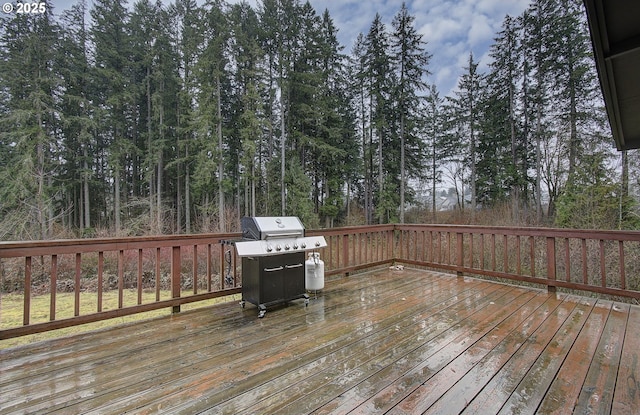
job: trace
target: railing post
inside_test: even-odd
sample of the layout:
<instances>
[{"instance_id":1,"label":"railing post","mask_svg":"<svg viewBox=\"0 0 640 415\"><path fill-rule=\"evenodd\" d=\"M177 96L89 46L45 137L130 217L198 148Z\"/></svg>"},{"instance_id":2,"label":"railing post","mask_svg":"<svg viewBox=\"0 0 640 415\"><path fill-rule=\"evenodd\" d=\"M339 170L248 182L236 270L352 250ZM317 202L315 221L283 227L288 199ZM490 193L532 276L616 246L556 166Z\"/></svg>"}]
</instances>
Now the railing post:
<instances>
[{"instance_id":1,"label":"railing post","mask_svg":"<svg viewBox=\"0 0 640 415\"><path fill-rule=\"evenodd\" d=\"M172 246L171 273L171 284L172 298L179 298L181 295L181 250L180 246ZM180 305L174 305L172 311L174 313L180 313Z\"/></svg>"},{"instance_id":2,"label":"railing post","mask_svg":"<svg viewBox=\"0 0 640 415\"><path fill-rule=\"evenodd\" d=\"M556 266L555 243L555 237L547 237L547 279L552 281L556 281ZM548 292L552 293L556 293L556 286L548 284L547 285Z\"/></svg>"},{"instance_id":3,"label":"railing post","mask_svg":"<svg viewBox=\"0 0 640 415\"><path fill-rule=\"evenodd\" d=\"M460 268L464 267L463 266L463 260L464 256L463 249L463 240L464 238L463 233L459 232L456 234L457 250L457 258L456 265ZM461 270L457 270L457 275L462 277L463 273Z\"/></svg>"}]
</instances>

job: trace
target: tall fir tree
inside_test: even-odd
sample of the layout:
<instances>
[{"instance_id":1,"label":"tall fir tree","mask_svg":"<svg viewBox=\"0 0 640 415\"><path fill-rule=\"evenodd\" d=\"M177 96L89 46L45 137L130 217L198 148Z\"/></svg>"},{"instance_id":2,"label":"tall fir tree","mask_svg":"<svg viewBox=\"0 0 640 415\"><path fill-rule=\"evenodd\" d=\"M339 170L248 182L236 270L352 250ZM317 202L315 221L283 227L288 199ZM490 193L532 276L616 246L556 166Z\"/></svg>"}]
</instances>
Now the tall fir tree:
<instances>
[{"instance_id":1,"label":"tall fir tree","mask_svg":"<svg viewBox=\"0 0 640 415\"><path fill-rule=\"evenodd\" d=\"M59 46L60 27L54 20L51 4L45 1L44 14L17 14L1 21L2 25L0 75L2 82L2 99L1 138L3 165L13 169L3 168L0 176L2 180L0 210L3 215L3 234L17 238L42 239L50 237L56 213L55 199L59 199L60 189L55 185L56 160L60 160L59 147L59 122L60 114L58 96L62 82L56 56Z\"/></svg>"},{"instance_id":2,"label":"tall fir tree","mask_svg":"<svg viewBox=\"0 0 640 415\"><path fill-rule=\"evenodd\" d=\"M131 81L131 70L130 63L131 51L130 36L127 25L129 14L126 3L122 0L109 1L103 0L96 0L90 12L92 18L91 35L93 43L95 74L94 82L97 89L96 104L101 110L96 112L98 136L100 143L100 151L107 153L107 163L113 185L111 192L113 202L112 211L113 222L116 235L122 231L122 200L128 193L127 175L132 171L128 168L132 158L136 153L131 134L132 130L132 97L129 88Z\"/></svg>"},{"instance_id":3,"label":"tall fir tree","mask_svg":"<svg viewBox=\"0 0 640 415\"><path fill-rule=\"evenodd\" d=\"M391 100L391 87L395 82L390 53L390 42L388 33L380 15L376 14L365 40L365 60L364 75L367 79L369 107L369 146L367 150L372 158L375 153L377 157L377 175L372 163L372 175L376 179L371 181L375 187L374 195L375 212L378 218L378 222L382 223L391 218L396 218L397 209L392 209L392 206L398 206L398 200L388 200L389 198L396 199L397 189L385 189L385 186L393 186L393 181L387 179L385 175L385 159L389 164L391 158L384 155L384 148L388 149Z\"/></svg>"},{"instance_id":4,"label":"tall fir tree","mask_svg":"<svg viewBox=\"0 0 640 415\"><path fill-rule=\"evenodd\" d=\"M428 89L426 98L420 107L424 115L425 115L421 124L422 129L428 151L428 159L430 163L428 177L431 184L431 220L436 223L436 213L438 208L437 201L437 189L439 184L443 182L442 175L443 166L451 156L454 148L455 147L451 141L446 140L446 130L444 100L440 95L435 85L431 85Z\"/></svg>"},{"instance_id":5,"label":"tall fir tree","mask_svg":"<svg viewBox=\"0 0 640 415\"><path fill-rule=\"evenodd\" d=\"M518 20L507 15L503 22L503 26L490 50L490 54L492 58L491 70L488 76L488 88L492 91L488 104L493 117L492 121L498 126L493 135L488 133L487 138L492 142L486 148L494 147L496 159L490 160L484 160L485 164L492 164L498 166L503 172L496 172L498 177L503 177L505 189L509 189L507 194L503 195L495 194L490 202L496 202L509 198L512 204L512 213L517 223L519 214L527 187L527 169L528 149L527 136L523 134L521 114L519 112L519 87L522 83L522 74L523 62L520 52L520 30ZM485 153L485 157L491 158L493 154ZM497 158L508 153L508 157Z\"/></svg>"},{"instance_id":6,"label":"tall fir tree","mask_svg":"<svg viewBox=\"0 0 640 415\"><path fill-rule=\"evenodd\" d=\"M199 49L204 42L204 35L202 17L205 12L203 8L199 6L195 0L177 0L169 7L169 14L172 18L171 44L176 51L178 62L178 70L179 83L175 113L176 120L175 127L175 141L166 144L172 150L171 159L165 163L166 174L173 177L172 194L172 207L175 212L174 219L173 231L179 233L183 231L185 222L190 223L189 191L191 187L190 178L191 159L196 135L197 124L195 118L197 98L196 66L198 62Z\"/></svg>"},{"instance_id":7,"label":"tall fir tree","mask_svg":"<svg viewBox=\"0 0 640 415\"><path fill-rule=\"evenodd\" d=\"M94 141L95 129L93 94L91 83L91 68L89 60L89 33L86 19L88 8L86 0L81 0L63 14L63 29L61 39L63 43L60 64L64 88L61 104L64 117L62 131L66 156L65 170L62 174L65 182L74 187L70 190L74 208L70 212L70 222L79 228L83 234L92 234L92 210L103 209L105 205L94 195L104 193L96 190L101 184L97 175L95 152L96 146Z\"/></svg>"},{"instance_id":8,"label":"tall fir tree","mask_svg":"<svg viewBox=\"0 0 640 415\"><path fill-rule=\"evenodd\" d=\"M392 24L393 30L391 37L392 58L397 74L397 84L393 95L396 102L395 106L399 119L399 139L398 146L400 151L399 164L400 169L399 180L400 195L399 208L399 219L402 224L405 220L406 194L407 181L409 177L419 177L425 160L423 143L417 133L420 115L416 110L420 105L422 92L427 88L426 77L429 73L427 68L431 56L427 53L425 48L426 44L414 26L415 17L410 15L404 1L401 9L394 18Z\"/></svg>"},{"instance_id":9,"label":"tall fir tree","mask_svg":"<svg viewBox=\"0 0 640 415\"><path fill-rule=\"evenodd\" d=\"M265 90L261 65L263 58L263 52L259 44L259 22L257 14L247 3L239 3L231 6L229 18L232 42L230 44L230 60L236 67L232 84L233 92L233 98L231 123L233 126L231 134L238 138L240 157L237 165L238 185L238 207L238 215L255 216L264 209L259 200L258 188L263 179L262 172L263 159L261 149L266 135L267 123L261 93Z\"/></svg>"},{"instance_id":10,"label":"tall fir tree","mask_svg":"<svg viewBox=\"0 0 640 415\"><path fill-rule=\"evenodd\" d=\"M454 97L449 98L450 109L454 123L452 127L454 140L460 139L460 148L463 154L459 157L469 169L468 185L470 189L470 201L472 214L476 211L478 199L477 181L478 177L479 146L478 139L482 109L482 103L484 95L484 88L482 76L478 71L478 64L474 59L473 54L470 52L468 63L459 81Z\"/></svg>"},{"instance_id":11,"label":"tall fir tree","mask_svg":"<svg viewBox=\"0 0 640 415\"><path fill-rule=\"evenodd\" d=\"M225 164L227 160L225 156L229 144L224 142L223 127L223 110L227 80L227 69L228 25L223 2L212 2L207 12L203 24L205 42L202 46L202 51L199 56L196 75L197 79L198 101L195 117L197 128L197 158L195 163L194 180L194 186L199 190L197 194L199 204L205 208L202 214L209 215L213 212L217 212L219 232L225 232L226 196L228 189ZM191 200L187 198L186 208L190 210ZM191 224L187 221L187 232L190 232ZM217 190L215 195L209 192L212 188ZM216 199L217 204L212 203ZM187 192L191 189L186 187ZM213 210L211 205L216 206Z\"/></svg>"}]
</instances>

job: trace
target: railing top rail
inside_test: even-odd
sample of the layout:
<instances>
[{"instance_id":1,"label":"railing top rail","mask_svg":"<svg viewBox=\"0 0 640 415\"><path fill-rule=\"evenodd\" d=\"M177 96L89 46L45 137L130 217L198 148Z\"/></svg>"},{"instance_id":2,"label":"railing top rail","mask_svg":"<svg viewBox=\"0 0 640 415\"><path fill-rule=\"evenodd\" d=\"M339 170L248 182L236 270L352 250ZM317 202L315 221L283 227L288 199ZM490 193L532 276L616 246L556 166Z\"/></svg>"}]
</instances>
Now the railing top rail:
<instances>
[{"instance_id":1,"label":"railing top rail","mask_svg":"<svg viewBox=\"0 0 640 415\"><path fill-rule=\"evenodd\" d=\"M5 258L59 254L68 254L103 251L116 251L121 250L194 245L198 244L217 243L221 240L239 238L243 235L239 232L232 233L219 233L172 235L160 235L144 236L77 239L39 240L31 241L0 241L0 258ZM395 229L395 224L385 225L357 226L326 229L315 229L307 230L307 235L342 235L346 233L356 233L390 231Z\"/></svg>"},{"instance_id":2,"label":"railing top rail","mask_svg":"<svg viewBox=\"0 0 640 415\"><path fill-rule=\"evenodd\" d=\"M538 227L518 227L496 226L458 225L422 224L401 224L395 225L397 230L414 230L418 229L459 232L510 235L548 237L571 238L605 240L613 240L640 241L640 231L618 230L589 230L560 228Z\"/></svg>"},{"instance_id":3,"label":"railing top rail","mask_svg":"<svg viewBox=\"0 0 640 415\"><path fill-rule=\"evenodd\" d=\"M382 225L368 225L352 226L336 228L316 229L312 229L306 230L306 234L311 235L323 235L327 236L336 235L340 235L357 233L378 232L391 231L396 229L396 225L392 224L384 224Z\"/></svg>"},{"instance_id":4,"label":"railing top rail","mask_svg":"<svg viewBox=\"0 0 640 415\"><path fill-rule=\"evenodd\" d=\"M0 258L4 258L58 254L68 254L89 252L110 251L151 248L194 245L212 243L217 243L221 240L241 237L241 233L211 233L207 234L169 235L145 236L80 239L69 239L26 241L0 241Z\"/></svg>"},{"instance_id":5,"label":"railing top rail","mask_svg":"<svg viewBox=\"0 0 640 415\"><path fill-rule=\"evenodd\" d=\"M230 239L242 237L240 232L232 233L219 233L122 237L25 241L0 241L0 258L6 258L58 254L68 254L90 252L156 248L214 243L224 239ZM604 240L640 241L640 231L610 230L589 230L535 227L518 227L462 225L424 224L388 224L382 225L355 226L326 229L315 229L307 230L308 235L323 235L327 236L357 233L415 230L419 229L426 230L484 234L493 234L521 236L569 238Z\"/></svg>"}]
</instances>

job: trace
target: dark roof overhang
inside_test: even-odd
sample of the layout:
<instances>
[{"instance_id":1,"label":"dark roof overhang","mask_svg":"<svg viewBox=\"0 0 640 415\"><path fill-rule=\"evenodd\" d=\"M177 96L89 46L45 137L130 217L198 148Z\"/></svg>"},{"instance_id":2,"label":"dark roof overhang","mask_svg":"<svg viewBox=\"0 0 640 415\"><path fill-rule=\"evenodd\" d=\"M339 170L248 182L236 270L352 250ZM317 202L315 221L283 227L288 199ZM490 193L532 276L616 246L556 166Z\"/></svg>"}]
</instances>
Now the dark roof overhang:
<instances>
[{"instance_id":1,"label":"dark roof overhang","mask_svg":"<svg viewBox=\"0 0 640 415\"><path fill-rule=\"evenodd\" d=\"M619 151L640 148L640 0L584 0L594 50L597 69L614 140Z\"/></svg>"}]
</instances>

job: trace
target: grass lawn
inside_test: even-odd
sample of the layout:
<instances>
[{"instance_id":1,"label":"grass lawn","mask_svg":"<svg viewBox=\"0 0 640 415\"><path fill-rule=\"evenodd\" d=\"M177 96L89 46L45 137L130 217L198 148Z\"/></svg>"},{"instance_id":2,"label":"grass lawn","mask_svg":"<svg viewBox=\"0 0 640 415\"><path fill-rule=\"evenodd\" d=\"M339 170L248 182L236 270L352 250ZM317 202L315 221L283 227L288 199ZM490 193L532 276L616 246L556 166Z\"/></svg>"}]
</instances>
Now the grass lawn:
<instances>
[{"instance_id":1,"label":"grass lawn","mask_svg":"<svg viewBox=\"0 0 640 415\"><path fill-rule=\"evenodd\" d=\"M107 320L10 339L0 340L0 350L49 339L72 335L85 332L171 314L171 307ZM22 326L23 296L15 294L1 294L0 299L0 330ZM49 321L50 301L50 295L39 295L31 298L31 311L30 320L31 324ZM56 319L62 319L72 317L74 313L75 293L56 293ZM238 301L242 298L239 294L203 301L185 304L180 307L182 311L210 306L219 303L231 301ZM97 311L97 293L81 293L80 304L80 315L90 314ZM118 304L118 291L113 291L103 292L103 311L116 309ZM136 290L125 290L123 294L123 303L124 307L136 305L138 294ZM155 292L143 292L142 303L146 304L155 301ZM161 300L170 299L170 291L163 291L160 296ZM194 292L185 290L182 295L187 296Z\"/></svg>"}]
</instances>

